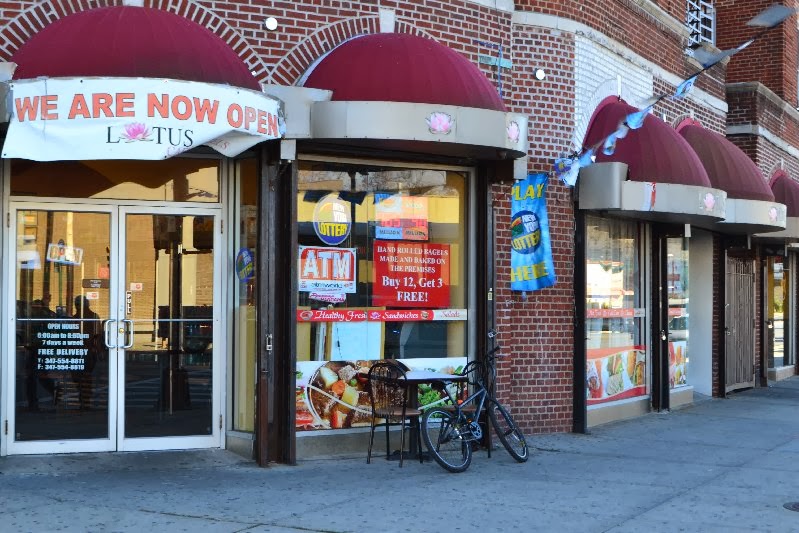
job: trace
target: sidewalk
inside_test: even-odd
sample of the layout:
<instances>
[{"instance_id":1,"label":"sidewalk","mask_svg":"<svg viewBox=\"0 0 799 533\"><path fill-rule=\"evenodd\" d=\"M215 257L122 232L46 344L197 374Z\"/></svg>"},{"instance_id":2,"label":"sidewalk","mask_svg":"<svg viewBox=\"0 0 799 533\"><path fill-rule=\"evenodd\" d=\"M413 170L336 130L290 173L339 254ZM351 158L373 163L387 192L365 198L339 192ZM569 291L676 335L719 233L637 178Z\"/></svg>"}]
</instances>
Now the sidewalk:
<instances>
[{"instance_id":1,"label":"sidewalk","mask_svg":"<svg viewBox=\"0 0 799 533\"><path fill-rule=\"evenodd\" d=\"M526 464L517 464L500 448L489 460L483 451L476 453L469 471L450 475L434 463L405 462L404 468L379 458L367 466L364 456L304 461L296 467L278 466L262 469L226 451L205 451L0 458L0 531L183 531L258 532L485 531L674 532L799 531L799 514L782 507L788 502L799 502L799 376L766 388L737 393L727 400L710 400L670 414L655 414L594 429L590 435L563 434L531 437L535 452Z\"/></svg>"}]
</instances>

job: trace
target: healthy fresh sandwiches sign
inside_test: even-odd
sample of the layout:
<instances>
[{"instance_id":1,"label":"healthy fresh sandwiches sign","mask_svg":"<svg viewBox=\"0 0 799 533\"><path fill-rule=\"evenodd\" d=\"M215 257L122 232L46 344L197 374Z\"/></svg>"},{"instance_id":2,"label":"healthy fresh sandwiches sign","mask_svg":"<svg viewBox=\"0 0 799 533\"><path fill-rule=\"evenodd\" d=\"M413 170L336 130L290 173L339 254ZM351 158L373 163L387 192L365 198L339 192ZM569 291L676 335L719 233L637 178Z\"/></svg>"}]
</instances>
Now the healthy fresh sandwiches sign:
<instances>
[{"instance_id":1,"label":"healthy fresh sandwiches sign","mask_svg":"<svg viewBox=\"0 0 799 533\"><path fill-rule=\"evenodd\" d=\"M131 78L42 78L11 82L11 118L2 156L42 161L94 159L130 159L157 160L172 157L201 145L209 146L226 156L235 156L259 142L280 137L283 133L279 117L279 101L256 91L222 85L163 79Z\"/></svg>"}]
</instances>

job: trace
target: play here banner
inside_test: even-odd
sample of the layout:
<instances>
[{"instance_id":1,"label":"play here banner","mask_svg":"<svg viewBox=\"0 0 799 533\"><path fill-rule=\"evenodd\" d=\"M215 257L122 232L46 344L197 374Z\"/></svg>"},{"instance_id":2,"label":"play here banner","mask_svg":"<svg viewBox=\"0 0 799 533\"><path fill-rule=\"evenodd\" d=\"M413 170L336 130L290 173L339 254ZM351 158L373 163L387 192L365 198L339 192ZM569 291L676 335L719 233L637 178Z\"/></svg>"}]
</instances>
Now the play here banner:
<instances>
[{"instance_id":1,"label":"play here banner","mask_svg":"<svg viewBox=\"0 0 799 533\"><path fill-rule=\"evenodd\" d=\"M164 79L132 78L41 78L10 82L11 116L8 132L2 152L4 158L22 158L39 161L99 159L124 159L157 160L175 156L201 145L209 146L226 156L232 157L265 140L280 138L283 132L283 124L279 117L280 101L257 91L222 85Z\"/></svg>"}]
</instances>

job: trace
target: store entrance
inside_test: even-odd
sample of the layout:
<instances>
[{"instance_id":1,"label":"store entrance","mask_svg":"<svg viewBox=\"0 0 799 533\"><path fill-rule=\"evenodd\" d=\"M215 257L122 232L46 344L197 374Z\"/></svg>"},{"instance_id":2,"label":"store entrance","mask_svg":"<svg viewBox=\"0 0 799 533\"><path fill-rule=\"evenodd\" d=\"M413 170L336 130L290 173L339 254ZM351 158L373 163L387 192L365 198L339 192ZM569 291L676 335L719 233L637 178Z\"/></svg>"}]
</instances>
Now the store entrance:
<instances>
[{"instance_id":1,"label":"store entrance","mask_svg":"<svg viewBox=\"0 0 799 533\"><path fill-rule=\"evenodd\" d=\"M7 316L12 317L8 346L7 404L9 408L8 452L18 454L215 447L220 445L219 349L221 336L219 304L219 261L220 209L214 208L129 206L116 204L55 204L13 202L10 207L11 227L8 252L14 258L6 285L15 297L9 300Z\"/></svg>"}]
</instances>

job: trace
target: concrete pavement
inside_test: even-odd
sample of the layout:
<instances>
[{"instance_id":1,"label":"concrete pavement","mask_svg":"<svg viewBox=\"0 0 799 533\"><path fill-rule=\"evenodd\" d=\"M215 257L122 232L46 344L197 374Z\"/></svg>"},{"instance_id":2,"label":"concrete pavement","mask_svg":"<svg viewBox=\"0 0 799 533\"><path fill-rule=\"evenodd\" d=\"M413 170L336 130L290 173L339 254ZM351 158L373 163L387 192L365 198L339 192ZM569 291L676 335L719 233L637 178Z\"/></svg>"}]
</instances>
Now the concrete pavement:
<instances>
[{"instance_id":1,"label":"concrete pavement","mask_svg":"<svg viewBox=\"0 0 799 533\"><path fill-rule=\"evenodd\" d=\"M737 394L726 400L709 400L669 414L655 414L593 429L590 435L561 434L531 437L535 452L526 464L517 464L500 448L489 460L483 452L477 452L468 471L450 475L434 463L406 462L403 468L379 458L367 466L364 455L302 461L298 466L276 466L263 470L227 451L205 451L22 457L0 458L0 531L246 531L250 532L495 531L664 532L682 531L723 532L752 531L799 531L799 513L784 508L784 503L799 502L799 377Z\"/></svg>"}]
</instances>

